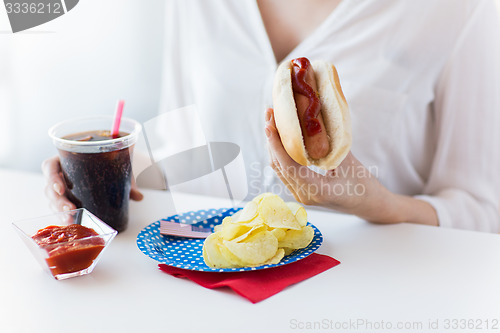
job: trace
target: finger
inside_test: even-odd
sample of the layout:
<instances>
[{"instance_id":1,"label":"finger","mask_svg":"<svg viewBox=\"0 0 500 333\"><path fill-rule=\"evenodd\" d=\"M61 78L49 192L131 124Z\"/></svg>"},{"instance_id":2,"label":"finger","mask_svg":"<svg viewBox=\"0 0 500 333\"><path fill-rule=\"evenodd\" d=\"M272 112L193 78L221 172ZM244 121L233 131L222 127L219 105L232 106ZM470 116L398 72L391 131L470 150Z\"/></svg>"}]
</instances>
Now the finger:
<instances>
[{"instance_id":1,"label":"finger","mask_svg":"<svg viewBox=\"0 0 500 333\"><path fill-rule=\"evenodd\" d=\"M135 188L131 188L130 195L130 199L136 201L140 201L142 200L144 196L143 195L140 191Z\"/></svg>"},{"instance_id":2,"label":"finger","mask_svg":"<svg viewBox=\"0 0 500 333\"><path fill-rule=\"evenodd\" d=\"M132 176L131 185L130 195L129 195L131 200L140 201L142 200L144 196L143 195L138 189L135 179L136 178Z\"/></svg>"},{"instance_id":3,"label":"finger","mask_svg":"<svg viewBox=\"0 0 500 333\"><path fill-rule=\"evenodd\" d=\"M294 197L298 202L299 200L299 199L295 188L289 182L286 177L285 178L280 168L272 161L271 164L272 169L273 169L280 180L286 187Z\"/></svg>"},{"instance_id":4,"label":"finger","mask_svg":"<svg viewBox=\"0 0 500 333\"><path fill-rule=\"evenodd\" d=\"M274 111L273 108L267 108L265 112L265 120L266 122L270 121L271 115L272 115Z\"/></svg>"},{"instance_id":5,"label":"finger","mask_svg":"<svg viewBox=\"0 0 500 333\"><path fill-rule=\"evenodd\" d=\"M303 179L299 172L298 176L295 171L302 172L309 172L310 170L302 166L301 169L292 169L289 168L284 170L279 164L276 159L272 158L271 166L279 178L291 192L297 201L307 205L314 203L314 200L311 200L311 193L309 193L309 188L316 189L317 184L308 181ZM293 170L292 174L288 171Z\"/></svg>"},{"instance_id":6,"label":"finger","mask_svg":"<svg viewBox=\"0 0 500 333\"><path fill-rule=\"evenodd\" d=\"M296 180L288 174L288 170L284 169L283 168L275 157L273 153L270 151L271 161L271 166L282 182L289 187L295 186L298 184Z\"/></svg>"},{"instance_id":7,"label":"finger","mask_svg":"<svg viewBox=\"0 0 500 333\"><path fill-rule=\"evenodd\" d=\"M293 195L296 201L306 204L308 203L304 200L304 198L303 191L300 185L299 185L295 182L290 182L294 179L289 177L285 176L287 174L282 172L282 170L275 166L273 168L275 171L278 177L281 181Z\"/></svg>"},{"instance_id":8,"label":"finger","mask_svg":"<svg viewBox=\"0 0 500 333\"><path fill-rule=\"evenodd\" d=\"M296 169L295 166L285 166L280 163L276 157L276 156L268 145L268 150L270 157L271 161L271 165L273 169L278 175L283 182L292 186L296 187L300 187L299 181L296 179L301 177L298 177L297 172L305 168L300 165Z\"/></svg>"},{"instance_id":9,"label":"finger","mask_svg":"<svg viewBox=\"0 0 500 333\"><path fill-rule=\"evenodd\" d=\"M47 184L45 189L45 193L49 200L51 209L55 211L65 211L75 209L78 207L73 203L64 195L66 191L66 187L62 173L59 157L55 156L45 160L42 164L42 171L47 181Z\"/></svg>"},{"instance_id":10,"label":"finger","mask_svg":"<svg viewBox=\"0 0 500 333\"><path fill-rule=\"evenodd\" d=\"M42 171L46 179L48 186L52 187L53 190L59 195L63 195L65 192L65 188L66 188L62 174L59 157L55 156L45 160L42 164Z\"/></svg>"},{"instance_id":11,"label":"finger","mask_svg":"<svg viewBox=\"0 0 500 333\"><path fill-rule=\"evenodd\" d=\"M45 188L45 193L50 203L50 207L52 210L57 212L64 211L72 210L78 208L64 195L60 195L54 191L52 187L48 185Z\"/></svg>"},{"instance_id":12,"label":"finger","mask_svg":"<svg viewBox=\"0 0 500 333\"><path fill-rule=\"evenodd\" d=\"M265 133L268 138L271 136L271 129L268 129L268 123L270 123L270 118L271 120L273 109L271 108L267 108L265 114ZM273 156L270 145L268 143L267 147L268 149L268 153L271 160L271 165L272 167Z\"/></svg>"},{"instance_id":13,"label":"finger","mask_svg":"<svg viewBox=\"0 0 500 333\"><path fill-rule=\"evenodd\" d=\"M275 125L273 109L268 109L266 112L266 134L268 137L268 146L269 154L273 165L271 165L282 182L289 188L297 188L292 191L297 199L298 189L300 186L296 173L301 169L307 177L309 170L291 159L284 149Z\"/></svg>"},{"instance_id":14,"label":"finger","mask_svg":"<svg viewBox=\"0 0 500 333\"><path fill-rule=\"evenodd\" d=\"M266 125L265 129L266 135L268 139L268 145L270 150L274 154L280 165L285 166L291 166L300 167L300 164L296 163L288 154L285 150L282 144L275 122L273 109L266 109Z\"/></svg>"},{"instance_id":15,"label":"finger","mask_svg":"<svg viewBox=\"0 0 500 333\"><path fill-rule=\"evenodd\" d=\"M301 185L297 179L297 175L288 173L287 170L283 170L279 163L274 157L274 155L270 151L271 159L271 166L280 180L287 188L292 194L297 201L305 204L309 204L309 199L307 191L304 191L304 185ZM303 199L307 197L307 200Z\"/></svg>"},{"instance_id":16,"label":"finger","mask_svg":"<svg viewBox=\"0 0 500 333\"><path fill-rule=\"evenodd\" d=\"M311 203L309 193L303 188L309 181L314 176L314 172L294 161L287 153L283 146L276 126L273 109L266 109L266 135L268 138L268 146L273 168L280 179L292 193L297 201L307 204Z\"/></svg>"}]
</instances>

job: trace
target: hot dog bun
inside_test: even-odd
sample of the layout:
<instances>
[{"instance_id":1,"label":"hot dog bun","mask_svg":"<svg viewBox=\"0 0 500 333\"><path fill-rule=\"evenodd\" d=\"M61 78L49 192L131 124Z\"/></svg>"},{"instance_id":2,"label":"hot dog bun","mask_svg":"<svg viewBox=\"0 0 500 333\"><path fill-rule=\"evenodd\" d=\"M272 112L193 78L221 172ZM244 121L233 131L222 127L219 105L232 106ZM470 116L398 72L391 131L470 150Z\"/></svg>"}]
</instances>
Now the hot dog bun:
<instances>
[{"instance_id":1,"label":"hot dog bun","mask_svg":"<svg viewBox=\"0 0 500 333\"><path fill-rule=\"evenodd\" d=\"M344 159L350 150L352 142L351 123L349 109L340 85L337 71L333 65L323 61L315 61L311 62L315 77L321 105L321 112L326 130L330 147L330 151L325 157L318 159L311 158L306 149L297 110L291 78L291 61L285 61L277 69L274 80L273 93L274 115L276 124L283 146L292 159L304 166L314 165L325 170L335 169Z\"/></svg>"}]
</instances>

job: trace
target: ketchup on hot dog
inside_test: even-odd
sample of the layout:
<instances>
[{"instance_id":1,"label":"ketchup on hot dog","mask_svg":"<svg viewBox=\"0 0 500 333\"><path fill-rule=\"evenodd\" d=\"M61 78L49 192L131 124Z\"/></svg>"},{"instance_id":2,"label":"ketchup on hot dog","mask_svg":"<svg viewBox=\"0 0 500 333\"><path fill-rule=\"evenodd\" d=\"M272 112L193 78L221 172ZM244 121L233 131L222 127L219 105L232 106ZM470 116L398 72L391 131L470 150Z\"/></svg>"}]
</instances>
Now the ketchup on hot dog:
<instances>
[{"instance_id":1,"label":"ketchup on hot dog","mask_svg":"<svg viewBox=\"0 0 500 333\"><path fill-rule=\"evenodd\" d=\"M292 68L292 85L298 116L301 126L305 146L310 157L314 159L319 159L326 156L329 152L330 148L321 111L321 104L318 96L316 80L314 76L314 71L308 59L304 57L291 60Z\"/></svg>"}]
</instances>

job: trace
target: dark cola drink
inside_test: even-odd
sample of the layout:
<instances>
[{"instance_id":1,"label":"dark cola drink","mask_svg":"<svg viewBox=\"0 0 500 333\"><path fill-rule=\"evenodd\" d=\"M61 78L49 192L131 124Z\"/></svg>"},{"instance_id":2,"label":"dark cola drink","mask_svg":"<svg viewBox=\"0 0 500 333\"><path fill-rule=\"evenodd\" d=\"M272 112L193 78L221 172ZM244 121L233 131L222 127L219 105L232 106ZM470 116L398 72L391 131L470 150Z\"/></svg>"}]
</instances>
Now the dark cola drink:
<instances>
[{"instance_id":1,"label":"dark cola drink","mask_svg":"<svg viewBox=\"0 0 500 333\"><path fill-rule=\"evenodd\" d=\"M128 221L128 210L132 171L131 162L131 154L132 146L112 151L97 153L81 153L59 150L61 164L65 181L70 192L68 196L73 203L79 208L86 208L110 226L119 232L126 229ZM106 130L73 134L65 137L63 139L79 141L100 141L113 139ZM117 138L127 135L129 133L121 133Z\"/></svg>"},{"instance_id":2,"label":"dark cola drink","mask_svg":"<svg viewBox=\"0 0 500 333\"><path fill-rule=\"evenodd\" d=\"M112 119L109 119L109 124L100 117L64 122L53 127L49 132L59 153L62 171L68 190L67 197L79 208L85 208L101 219L105 223L119 232L123 231L127 228L129 217L129 199L132 176L132 151L141 127L137 122L127 119L122 119L121 132L114 138L108 131L99 129L106 128L111 128Z\"/></svg>"}]
</instances>

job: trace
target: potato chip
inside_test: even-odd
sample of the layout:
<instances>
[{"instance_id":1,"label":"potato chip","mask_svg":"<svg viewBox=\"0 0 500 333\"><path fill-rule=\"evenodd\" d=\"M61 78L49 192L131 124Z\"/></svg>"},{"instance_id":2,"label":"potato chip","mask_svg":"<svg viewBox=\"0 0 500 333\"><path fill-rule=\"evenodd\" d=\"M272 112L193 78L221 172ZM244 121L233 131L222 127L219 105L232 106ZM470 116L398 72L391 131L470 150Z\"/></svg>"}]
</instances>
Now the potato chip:
<instances>
[{"instance_id":1,"label":"potato chip","mask_svg":"<svg viewBox=\"0 0 500 333\"><path fill-rule=\"evenodd\" d=\"M279 248L286 248L299 249L307 247L311 242L314 236L314 231L311 226L306 226L299 230L290 230L286 231L286 236L279 243Z\"/></svg>"},{"instance_id":2,"label":"potato chip","mask_svg":"<svg viewBox=\"0 0 500 333\"><path fill-rule=\"evenodd\" d=\"M202 250L202 254L204 261L209 267L213 267L213 263L210 260L207 253L207 247L210 246L212 242L210 241L207 242L205 239ZM210 245L208 245L209 243Z\"/></svg>"},{"instance_id":3,"label":"potato chip","mask_svg":"<svg viewBox=\"0 0 500 333\"><path fill-rule=\"evenodd\" d=\"M223 240L219 233L213 233L205 240L202 251L205 262L208 266L216 268L244 267L245 263L242 262L228 250L223 244Z\"/></svg>"},{"instance_id":4,"label":"potato chip","mask_svg":"<svg viewBox=\"0 0 500 333\"><path fill-rule=\"evenodd\" d=\"M255 202L251 201L250 200L241 211L241 213L238 217L237 222L247 222L251 221L258 216L258 206Z\"/></svg>"},{"instance_id":5,"label":"potato chip","mask_svg":"<svg viewBox=\"0 0 500 333\"><path fill-rule=\"evenodd\" d=\"M231 217L233 221L238 221L239 219L240 214L241 216L242 210L240 210L238 211L232 215L231 216Z\"/></svg>"},{"instance_id":6,"label":"potato chip","mask_svg":"<svg viewBox=\"0 0 500 333\"><path fill-rule=\"evenodd\" d=\"M268 231L262 231L255 234L241 242L229 241L223 241L223 245L225 245L229 251L233 254L240 260L248 265L260 265L276 255L278 248L278 240Z\"/></svg>"},{"instance_id":7,"label":"potato chip","mask_svg":"<svg viewBox=\"0 0 500 333\"><path fill-rule=\"evenodd\" d=\"M287 205L290 209L300 225L302 227L307 225L307 213L304 207L299 204L295 202L286 202Z\"/></svg>"},{"instance_id":8,"label":"potato chip","mask_svg":"<svg viewBox=\"0 0 500 333\"><path fill-rule=\"evenodd\" d=\"M259 195L252 199L252 201L258 204L260 203L263 198L271 196L275 196L277 195L267 192L265 193L263 193Z\"/></svg>"},{"instance_id":9,"label":"potato chip","mask_svg":"<svg viewBox=\"0 0 500 333\"><path fill-rule=\"evenodd\" d=\"M214 232L215 232L221 231L225 224L230 223L232 220L232 216L228 216L224 218L221 224L214 226Z\"/></svg>"},{"instance_id":10,"label":"potato chip","mask_svg":"<svg viewBox=\"0 0 500 333\"><path fill-rule=\"evenodd\" d=\"M209 266L213 266L212 262L211 261L208 256L207 252L207 248L208 246L212 246L212 241L208 241L206 240L210 237L217 237L217 236L211 236L215 234L214 232L213 234L208 237L205 239L202 250L202 255L204 259L204 262Z\"/></svg>"},{"instance_id":11,"label":"potato chip","mask_svg":"<svg viewBox=\"0 0 500 333\"><path fill-rule=\"evenodd\" d=\"M258 208L259 216L263 218L265 224L272 228L284 228L289 229L300 230L301 227L297 220L283 200L277 196L265 196L260 202Z\"/></svg>"},{"instance_id":12,"label":"potato chip","mask_svg":"<svg viewBox=\"0 0 500 333\"><path fill-rule=\"evenodd\" d=\"M284 239L286 235L286 229L280 228L276 228L269 231L280 241Z\"/></svg>"},{"instance_id":13,"label":"potato chip","mask_svg":"<svg viewBox=\"0 0 500 333\"><path fill-rule=\"evenodd\" d=\"M225 218L224 216L223 222L222 220L221 226L223 226L229 223L232 223L233 221L233 217L231 216L226 216Z\"/></svg>"},{"instance_id":14,"label":"potato chip","mask_svg":"<svg viewBox=\"0 0 500 333\"><path fill-rule=\"evenodd\" d=\"M250 230L243 234L231 240L235 242L240 242L251 236L255 235L257 233L264 231L268 230L267 229L265 225L257 225L259 226L254 226L250 228Z\"/></svg>"},{"instance_id":15,"label":"potato chip","mask_svg":"<svg viewBox=\"0 0 500 333\"><path fill-rule=\"evenodd\" d=\"M258 226L263 225L265 225L264 220L259 216L257 216L257 217L250 221L242 222L240 221L236 222L236 223L250 227Z\"/></svg>"},{"instance_id":16,"label":"potato chip","mask_svg":"<svg viewBox=\"0 0 500 333\"><path fill-rule=\"evenodd\" d=\"M245 234L251 230L251 227L244 225L236 223L229 222L225 224L219 232L220 232L222 238L227 241L232 240L240 236Z\"/></svg>"},{"instance_id":17,"label":"potato chip","mask_svg":"<svg viewBox=\"0 0 500 333\"><path fill-rule=\"evenodd\" d=\"M294 252L297 249L287 248L282 248L284 251L284 255L287 256Z\"/></svg>"},{"instance_id":18,"label":"potato chip","mask_svg":"<svg viewBox=\"0 0 500 333\"><path fill-rule=\"evenodd\" d=\"M243 267L248 266L228 250L226 246L224 246L222 242L218 244L218 245L220 253L224 256L227 262L230 263L230 266L227 266L228 268L233 267ZM221 267L217 267L219 268L223 268L222 265Z\"/></svg>"},{"instance_id":19,"label":"potato chip","mask_svg":"<svg viewBox=\"0 0 500 333\"><path fill-rule=\"evenodd\" d=\"M275 255L276 256L274 256L264 263L261 265L272 265L277 264L282 260L285 255L285 251L283 249L279 248Z\"/></svg>"},{"instance_id":20,"label":"potato chip","mask_svg":"<svg viewBox=\"0 0 500 333\"><path fill-rule=\"evenodd\" d=\"M219 245L222 244L222 239L218 233L214 233L207 237L204 243L203 248L203 255L205 263L209 266L218 268L225 267L232 267L233 264L227 260L225 256L220 252Z\"/></svg>"},{"instance_id":21,"label":"potato chip","mask_svg":"<svg viewBox=\"0 0 500 333\"><path fill-rule=\"evenodd\" d=\"M285 202L278 196L271 193L263 193L246 204L244 208L231 216L225 217L220 225L214 228L215 232L206 239L203 248L203 257L208 266L217 268L250 267L277 264L287 255L291 254L297 249L307 247L314 237L314 230L307 223L307 213L301 205L295 202Z\"/></svg>"}]
</instances>

